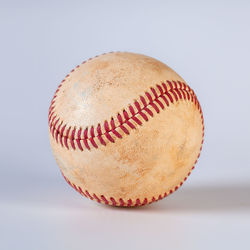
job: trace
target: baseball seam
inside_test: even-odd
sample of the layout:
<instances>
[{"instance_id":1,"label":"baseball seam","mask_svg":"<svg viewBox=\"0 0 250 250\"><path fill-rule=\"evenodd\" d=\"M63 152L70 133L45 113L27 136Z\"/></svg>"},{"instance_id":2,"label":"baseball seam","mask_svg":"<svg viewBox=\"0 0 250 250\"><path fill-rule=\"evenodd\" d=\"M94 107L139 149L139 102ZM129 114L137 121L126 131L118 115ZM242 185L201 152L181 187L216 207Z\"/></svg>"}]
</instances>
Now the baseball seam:
<instances>
[{"instance_id":1,"label":"baseball seam","mask_svg":"<svg viewBox=\"0 0 250 250\"><path fill-rule=\"evenodd\" d=\"M130 134L129 130L136 129L138 125L141 126L144 121L148 121L150 117L154 117L154 112L159 113L161 109L165 109L165 106L168 106L179 100L187 100L193 102L200 112L202 117L202 111L196 96L189 86L182 82L178 81L171 81L167 80L166 83L162 82L161 85L157 84L156 87L151 87L150 91L146 91L144 96L140 96L139 100L134 101L133 105L130 104L127 109L123 109L123 112L117 114L115 118L111 117L110 121L105 120L101 126L100 122L96 127L93 126L84 128L73 126L75 127L69 126L60 119L55 111L57 94L62 84L60 84L52 100L49 112L49 128L52 135L56 142L61 144L61 146L70 149L84 151L84 149L91 150L91 148L99 148L98 144L106 146L107 142L115 143L114 137L121 139L122 137L122 133L129 135Z\"/></svg>"},{"instance_id":2,"label":"baseball seam","mask_svg":"<svg viewBox=\"0 0 250 250\"><path fill-rule=\"evenodd\" d=\"M157 196L153 196L151 199L147 198L142 199L138 198L137 197L134 201L131 199L126 200L125 202L123 198L116 199L112 197L107 198L103 195L98 196L94 193L90 194L88 190L83 191L81 187L76 185L73 183L61 172L63 176L67 183L83 196L92 200L94 200L100 203L108 205L126 207L132 207L141 206L155 202L160 200L168 196L179 189L187 179L190 174L195 167L193 166L191 170L190 170L185 178L176 186L172 189L170 189L166 192ZM201 154L199 154L195 163L195 165L197 161L200 155Z\"/></svg>"},{"instance_id":3,"label":"baseball seam","mask_svg":"<svg viewBox=\"0 0 250 250\"><path fill-rule=\"evenodd\" d=\"M86 197L96 201L107 205L128 207L141 206L155 202L164 198L171 194L175 191L179 189L187 178L191 173L194 168L194 165L184 179L177 185L163 194L158 195L151 198L147 198L142 199L136 198L135 200L129 199L126 202L123 198L116 199L113 197L106 197L103 195L98 196L94 193L90 194L89 190L82 190L82 188L76 185L72 182L65 176L62 171L62 175L69 185L82 195ZM202 124L202 140L200 150L201 152L204 139L204 121L202 111L196 96L194 93L186 84L179 82L178 83L181 88L177 89L177 82L173 81L174 82L167 81L170 87L165 93L160 91L161 95L157 95L156 91L153 87L151 90L155 95L154 105L152 105L153 101L148 105L155 106L153 109L159 114L160 110L157 104L164 110L164 106L162 102L158 100L161 97L164 102L168 107L169 104L179 100L179 99L188 100L195 103L198 107L201 116ZM128 123L129 119L133 119L133 116L126 120L127 114L125 113L124 118L125 122L123 123ZM137 113L130 112L133 114L138 114L143 111L138 109ZM67 137L66 138L71 141L75 139L73 135L71 138ZM94 139L91 140L91 138L86 137L83 139L87 140L89 139L91 143ZM54 132L55 134L55 128L53 128L52 133L53 137L55 137ZM196 164L200 155L200 151L194 164ZM148 96L150 95L149 100L154 100L150 94L145 94ZM116 134L111 130L105 132L108 133L113 133L115 136ZM164 89L167 89L165 83L162 83ZM158 90L162 89L160 85L157 85ZM134 106L139 107L136 100ZM89 150L90 150L90 147L85 147ZM110 138L105 135L107 139ZM77 148L71 147L75 150ZM136 122L137 124L142 125L142 123L140 124ZM83 150L81 146L80 150ZM165 94L166 96L162 98ZM142 118L144 117L140 114ZM133 129L130 125L129 127ZM78 138L77 140L82 140ZM68 143L64 145L69 145ZM72 145L72 142L69 144ZM128 110L132 110L131 108ZM53 125L49 126L53 127ZM69 134L68 132L65 134ZM147 121L146 119L143 120ZM62 136L59 137L62 138ZM62 139L59 140L62 141Z\"/></svg>"},{"instance_id":4,"label":"baseball seam","mask_svg":"<svg viewBox=\"0 0 250 250\"><path fill-rule=\"evenodd\" d=\"M82 127L70 126L58 117L56 113L56 99L59 91L62 85L70 75L69 73L58 87L52 100L49 110L49 129L52 136L61 146L70 149L84 151L85 149L90 150L93 148L97 148L101 145L107 146L106 145L108 141L114 143L116 137L120 139L122 138L122 133L129 135L131 129L136 129L138 125L141 126L143 121L148 121L150 117L154 117L154 112L159 113L161 109L163 110L171 104L180 100L190 101L196 106L200 113L202 122L202 140L200 150L201 151L204 139L204 123L203 114L200 105L196 96L191 88L183 82L166 80L167 81L150 88L150 91L146 91L143 96L141 95L139 99L130 104L128 108L117 114L116 117L112 117L108 123L107 119L101 126L100 122L95 128L94 126L83 128ZM103 195L98 196L94 193L90 194L88 190L83 191L81 187L74 184L61 172L68 184L83 196L104 204L116 206L124 206L128 207L133 206L142 206L162 199L177 190L183 183L191 173L194 168L194 165L184 179L178 185L164 193L152 198L145 198L141 200L138 198L134 200L129 199L125 202L123 198L116 199L112 197L107 198ZM196 164L200 155L200 151L194 164ZM81 66L78 66L70 72L74 71ZM92 59L91 57L88 61Z\"/></svg>"}]
</instances>

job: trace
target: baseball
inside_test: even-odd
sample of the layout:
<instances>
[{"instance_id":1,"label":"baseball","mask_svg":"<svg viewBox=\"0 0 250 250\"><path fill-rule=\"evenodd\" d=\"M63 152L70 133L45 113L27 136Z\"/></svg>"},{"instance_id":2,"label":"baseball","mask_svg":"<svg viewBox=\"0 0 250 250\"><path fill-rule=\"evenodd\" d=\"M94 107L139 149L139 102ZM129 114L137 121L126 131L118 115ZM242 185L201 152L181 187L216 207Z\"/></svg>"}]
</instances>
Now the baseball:
<instances>
[{"instance_id":1,"label":"baseball","mask_svg":"<svg viewBox=\"0 0 250 250\"><path fill-rule=\"evenodd\" d=\"M90 59L79 65L66 76L59 86L52 100L49 110L49 133L51 146L57 163L66 181L77 191L84 196L101 203L116 206L140 206L159 200L167 196L179 188L190 174L199 156L203 141L204 131L204 125L201 107L194 92L180 76L165 64L153 58L139 54L123 52L111 52Z\"/></svg>"}]
</instances>

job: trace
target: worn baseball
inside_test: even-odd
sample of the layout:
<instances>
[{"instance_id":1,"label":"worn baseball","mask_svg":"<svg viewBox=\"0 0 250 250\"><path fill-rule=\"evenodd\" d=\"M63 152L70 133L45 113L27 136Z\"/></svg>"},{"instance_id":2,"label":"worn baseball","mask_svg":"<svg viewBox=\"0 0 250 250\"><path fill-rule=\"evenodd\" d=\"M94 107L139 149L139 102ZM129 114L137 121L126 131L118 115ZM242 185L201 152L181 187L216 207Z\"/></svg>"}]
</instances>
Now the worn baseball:
<instances>
[{"instance_id":1,"label":"worn baseball","mask_svg":"<svg viewBox=\"0 0 250 250\"><path fill-rule=\"evenodd\" d=\"M203 141L204 129L203 116L200 105L194 92L180 76L165 64L153 58L141 54L117 52L104 54L88 60L79 65L66 76L59 86L52 100L49 112L49 129L50 141L55 158L66 181L77 191L84 196L101 203L116 206L140 206L159 200L167 196L179 188L190 174L199 156Z\"/></svg>"}]
</instances>

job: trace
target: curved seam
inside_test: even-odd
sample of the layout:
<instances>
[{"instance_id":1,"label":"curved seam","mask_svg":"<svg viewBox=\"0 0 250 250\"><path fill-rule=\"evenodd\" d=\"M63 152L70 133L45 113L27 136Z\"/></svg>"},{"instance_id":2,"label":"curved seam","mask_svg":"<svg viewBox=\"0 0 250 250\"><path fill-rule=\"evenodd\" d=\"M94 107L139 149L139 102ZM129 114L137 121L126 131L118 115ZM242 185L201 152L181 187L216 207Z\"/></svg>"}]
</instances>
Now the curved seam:
<instances>
[{"instance_id":1,"label":"curved seam","mask_svg":"<svg viewBox=\"0 0 250 250\"><path fill-rule=\"evenodd\" d=\"M81 142L82 140L86 148L90 151L89 141L93 147L98 147L93 138L98 138L101 144L106 145L105 141L102 137L106 137L107 140L114 142L114 140L110 134L113 133L117 138L122 138L122 135L115 130L120 127L125 134L129 134L129 130L124 126L125 124L132 129L136 128L131 120L137 125L142 125L142 122L135 116L140 115L142 119L146 121L148 120L148 116L153 117L152 109L158 113L160 112L159 106L163 109L171 103L177 102L180 99L182 99L194 102L195 106L197 105L201 116L202 126L202 139L199 153L195 162L194 165L196 164L200 155L204 139L204 123L203 114L200 105L196 96L192 89L187 85L179 81L166 81L170 89L168 90L167 86L163 81L162 86L156 84L156 88L150 87L152 94L145 92L145 94L148 99L149 104L143 96L140 96L140 100L143 105L143 110L138 101L134 101L134 108L131 104L128 109L132 115L131 118L124 108L122 115L118 113L117 118L120 123L120 126L115 126L114 119L109 122L105 121L103 125L106 133L102 133L101 124L97 124L96 133L93 125L90 130L82 130L82 127L74 127L71 132L71 126L65 131L67 124L60 120L55 112L56 97L63 83L70 75L76 69L80 67L78 64L65 78L58 87L51 102L49 110L49 125L50 131L58 143L60 142L63 147L69 148L68 140L70 139L70 145L75 150L76 146L83 152L83 146ZM94 193L91 195L88 190L83 191L80 187L69 181L62 171L61 172L65 179L77 192L86 197L101 203L116 206L124 206L128 207L133 206L142 206L162 199L177 190L183 183L191 173L195 166L193 166L184 179L178 185L164 193L150 199L147 197L142 200L136 197L135 201L129 199L125 202L121 197L117 200L112 197L107 198L103 195L98 196ZM81 64L93 59L91 58ZM82 131L84 137L81 139ZM58 138L59 132L61 137ZM160 102L160 98L164 100ZM91 137L88 137L90 132ZM179 83L180 88L177 87ZM147 116L144 112L147 112ZM135 107L137 111L135 112Z\"/></svg>"},{"instance_id":2,"label":"curved seam","mask_svg":"<svg viewBox=\"0 0 250 250\"><path fill-rule=\"evenodd\" d=\"M133 105L129 105L129 109L130 115L124 108L122 115L118 112L117 119L120 124L116 127L113 116L110 121L111 122L105 121L102 129L100 122L96 128L92 125L89 130L87 126L83 131L82 127L69 126L66 130L67 124L60 120L54 110L56 105L55 99L62 84L60 84L52 100L49 112L49 126L51 134L62 147L69 149L70 145L75 151L76 147L82 151L84 147L90 150L90 145L98 149L98 145L94 139L98 139L101 144L106 145L106 143L103 137L107 140L114 143L114 139L111 135L122 139L122 135L117 130L119 127L125 134L129 134L129 130L126 128L135 129L137 125L142 125L142 121L136 116L140 115L143 120L148 121L149 116L153 117L153 109L156 113L160 113L160 108L163 109L171 103L177 102L180 99L188 100L198 105L198 109L202 112L199 103L192 89L184 83L179 81L167 81L169 88L167 86L163 81L161 86L157 84L155 88L151 87L150 89L152 94L147 91L145 93L147 99L141 95L140 100L141 104L136 100ZM103 127L105 132L102 133Z\"/></svg>"},{"instance_id":3,"label":"curved seam","mask_svg":"<svg viewBox=\"0 0 250 250\"><path fill-rule=\"evenodd\" d=\"M79 193L83 196L92 200L95 200L96 202L108 205L116 206L131 207L147 205L160 200L168 196L179 189L187 179L188 177L191 173L194 168L194 165L191 170L190 170L185 178L177 185L174 188L170 189L163 194L160 194L156 196L152 196L152 198L146 197L142 199L138 198L133 199L133 201L130 197L129 199L125 200L122 198L115 199L114 197L107 197L103 195L99 195L99 196L94 193L90 194L88 190L82 190L82 188L81 187L76 185L67 178L61 170L61 172L63 176L67 183Z\"/></svg>"}]
</instances>

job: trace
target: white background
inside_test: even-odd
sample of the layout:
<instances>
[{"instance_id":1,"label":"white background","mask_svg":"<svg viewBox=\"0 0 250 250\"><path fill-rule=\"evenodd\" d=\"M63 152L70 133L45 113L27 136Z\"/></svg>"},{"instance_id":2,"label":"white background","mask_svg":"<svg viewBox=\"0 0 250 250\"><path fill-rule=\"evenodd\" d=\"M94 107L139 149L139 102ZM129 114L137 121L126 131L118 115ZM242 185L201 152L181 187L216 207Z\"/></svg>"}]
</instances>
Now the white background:
<instances>
[{"instance_id":1,"label":"white background","mask_svg":"<svg viewBox=\"0 0 250 250\"><path fill-rule=\"evenodd\" d=\"M155 1L0 1L0 58L1 80L0 88L1 122L1 144L0 148L1 166L0 197L0 248L5 250L20 249L30 250L101 249L250 249L250 162L249 158L250 122L250 71L249 67L250 49L250 1L237 1ZM137 209L125 209L103 206L82 197L63 180L51 152L48 138L47 115L49 103L59 83L70 70L87 58L106 52L119 50L141 53L154 57L166 63L180 74L195 91L203 109L205 121L205 141L202 153L196 168L182 188L168 198L154 204Z\"/></svg>"}]
</instances>

